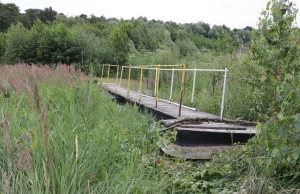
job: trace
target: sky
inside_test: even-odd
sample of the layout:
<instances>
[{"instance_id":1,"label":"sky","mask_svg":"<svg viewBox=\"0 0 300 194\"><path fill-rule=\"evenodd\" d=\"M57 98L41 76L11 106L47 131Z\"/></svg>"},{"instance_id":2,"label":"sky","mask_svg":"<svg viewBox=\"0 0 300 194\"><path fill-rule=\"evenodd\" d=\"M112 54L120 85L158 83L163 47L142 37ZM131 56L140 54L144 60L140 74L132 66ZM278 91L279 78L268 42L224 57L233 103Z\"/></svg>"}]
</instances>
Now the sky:
<instances>
[{"instance_id":1,"label":"sky","mask_svg":"<svg viewBox=\"0 0 300 194\"><path fill-rule=\"evenodd\" d=\"M195 23L201 21L208 23L211 25L222 25L224 24L232 29L235 28L243 28L247 26L257 27L257 25L260 14L265 7L268 0L179 0L153 0L149 1L135 0L0 0L3 3L14 3L19 6L22 12L29 8L34 8L43 9L50 6L57 12L70 16L74 16L82 14L90 15L92 14L99 17L102 15L108 18L112 17L125 19L136 18L143 15L149 19L158 19L164 21L173 21L179 23ZM300 0L294 0L295 4L300 6Z\"/></svg>"}]
</instances>

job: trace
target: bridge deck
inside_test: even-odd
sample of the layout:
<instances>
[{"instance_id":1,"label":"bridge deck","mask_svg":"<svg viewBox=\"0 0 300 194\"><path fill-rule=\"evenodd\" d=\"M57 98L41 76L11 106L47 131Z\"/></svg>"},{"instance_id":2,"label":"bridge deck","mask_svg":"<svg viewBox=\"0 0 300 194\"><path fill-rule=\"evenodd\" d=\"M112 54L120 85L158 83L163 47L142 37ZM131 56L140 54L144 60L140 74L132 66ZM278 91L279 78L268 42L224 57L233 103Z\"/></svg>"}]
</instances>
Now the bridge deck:
<instances>
[{"instance_id":1,"label":"bridge deck","mask_svg":"<svg viewBox=\"0 0 300 194\"><path fill-rule=\"evenodd\" d=\"M255 125L244 125L221 123L208 121L208 122L181 124L175 128L178 130L176 141L166 147L162 147L162 149L166 154L177 157L192 159L210 159L215 152L228 149L233 149L232 143L245 142L256 134L256 129ZM128 101L142 105L151 110L162 113L173 119L162 120L162 124L165 125L172 124L187 118L194 119L192 118L207 119L219 119L219 116L214 115L187 108L183 106L181 112L181 117L178 116L179 110L179 105L166 101L160 99L158 102L157 108L155 108L155 98L146 95L141 96L141 101L139 101L139 92L131 90L128 98L127 95L127 89L119 86L116 92L116 85L108 82L108 87L107 89L111 94L120 96L124 98ZM102 88L106 88L106 83L102 83Z\"/></svg>"},{"instance_id":2,"label":"bridge deck","mask_svg":"<svg viewBox=\"0 0 300 194\"><path fill-rule=\"evenodd\" d=\"M141 97L141 101L139 101L139 93L135 91L131 90L130 93L129 97L127 97L127 89L122 87L118 87L117 91L115 90L116 86L116 85L112 83L108 83L108 87L107 90L111 93L123 97L132 102L140 104L148 108L159 112L169 116L170 117L177 119L192 118L208 118L210 119L219 118L219 116L214 115L196 110L192 110L183 106L182 105L181 114L180 118L179 116L179 105L159 99L158 101L157 108L155 108L155 98L149 96L143 95ZM106 83L103 83L101 87L106 88Z\"/></svg>"}]
</instances>

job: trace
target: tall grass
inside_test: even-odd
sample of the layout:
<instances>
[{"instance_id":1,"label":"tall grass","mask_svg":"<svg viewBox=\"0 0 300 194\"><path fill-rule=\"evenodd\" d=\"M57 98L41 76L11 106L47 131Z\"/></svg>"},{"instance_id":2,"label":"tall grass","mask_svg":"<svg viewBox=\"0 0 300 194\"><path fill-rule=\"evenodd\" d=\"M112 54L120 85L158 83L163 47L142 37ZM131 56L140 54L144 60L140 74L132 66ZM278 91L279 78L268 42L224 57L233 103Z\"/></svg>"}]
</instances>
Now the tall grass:
<instances>
[{"instance_id":1,"label":"tall grass","mask_svg":"<svg viewBox=\"0 0 300 194\"><path fill-rule=\"evenodd\" d=\"M12 84L6 88L15 88L10 90L9 97L0 92L0 127L1 131L0 146L0 162L1 176L0 190L4 193L160 193L173 192L172 182L165 167L158 165L156 159L158 152L158 127L154 120L147 114L140 114L137 107L132 107L128 105L120 106L110 100L109 96L94 85L91 76L88 84L75 79L71 82L58 82L50 80L48 71L43 71L41 79L33 79L34 85L19 91ZM9 74L19 78L22 72L16 73L15 68L24 68L33 69L41 67L6 67L1 67ZM35 75L27 70L25 81ZM62 79L61 70L52 75ZM68 73L67 77L73 75Z\"/></svg>"},{"instance_id":2,"label":"tall grass","mask_svg":"<svg viewBox=\"0 0 300 194\"><path fill-rule=\"evenodd\" d=\"M14 65L0 65L0 92L7 94L13 89L14 89L19 93L27 89L30 89L35 83L48 81L50 83L60 83L62 82L68 84L73 84L76 80L81 78L86 77L86 73L76 70L74 66L70 65L60 64L55 67L51 67L47 65L18 64Z\"/></svg>"}]
</instances>

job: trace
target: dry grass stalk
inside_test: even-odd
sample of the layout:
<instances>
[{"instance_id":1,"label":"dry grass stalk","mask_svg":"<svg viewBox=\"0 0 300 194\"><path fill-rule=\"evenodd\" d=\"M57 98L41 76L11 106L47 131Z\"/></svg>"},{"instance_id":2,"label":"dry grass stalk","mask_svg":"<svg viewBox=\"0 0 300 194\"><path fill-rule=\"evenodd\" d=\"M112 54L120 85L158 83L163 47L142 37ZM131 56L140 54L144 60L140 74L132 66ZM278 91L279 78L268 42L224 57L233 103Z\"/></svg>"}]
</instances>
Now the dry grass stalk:
<instances>
[{"instance_id":1,"label":"dry grass stalk","mask_svg":"<svg viewBox=\"0 0 300 194\"><path fill-rule=\"evenodd\" d=\"M77 133L76 136L75 140L76 152L76 161L78 161L79 153L78 146L78 142Z\"/></svg>"},{"instance_id":2,"label":"dry grass stalk","mask_svg":"<svg viewBox=\"0 0 300 194\"><path fill-rule=\"evenodd\" d=\"M50 138L50 130L47 124L48 116L48 109L49 105L47 102L46 104L43 110L42 109L40 124L41 130L41 134L43 137L45 142L45 146L47 150L48 154L48 166L51 173L53 170L53 158L51 150L51 146L49 142Z\"/></svg>"},{"instance_id":3,"label":"dry grass stalk","mask_svg":"<svg viewBox=\"0 0 300 194\"><path fill-rule=\"evenodd\" d=\"M21 91L20 83L19 85L19 83L13 74L12 74L10 79L9 80L10 85L18 92L19 95Z\"/></svg>"},{"instance_id":4,"label":"dry grass stalk","mask_svg":"<svg viewBox=\"0 0 300 194\"><path fill-rule=\"evenodd\" d=\"M41 126L41 134L44 138L45 142L45 145L48 149L49 147L49 142L50 130L49 130L47 125L48 115L48 106L49 106L47 102L44 108L41 113L40 128Z\"/></svg>"},{"instance_id":5,"label":"dry grass stalk","mask_svg":"<svg viewBox=\"0 0 300 194\"><path fill-rule=\"evenodd\" d=\"M4 172L3 170L2 175L2 180L3 188L3 192L7 194L10 193L11 193L10 190L10 177L5 170Z\"/></svg>"},{"instance_id":6,"label":"dry grass stalk","mask_svg":"<svg viewBox=\"0 0 300 194\"><path fill-rule=\"evenodd\" d=\"M40 102L40 98L37 85L35 83L34 85L34 97L36 105L37 110L39 114L41 113Z\"/></svg>"},{"instance_id":7,"label":"dry grass stalk","mask_svg":"<svg viewBox=\"0 0 300 194\"><path fill-rule=\"evenodd\" d=\"M49 187L49 181L51 180L49 180L46 166L44 160L42 160L43 168L44 183L45 186L48 187Z\"/></svg>"},{"instance_id":8,"label":"dry grass stalk","mask_svg":"<svg viewBox=\"0 0 300 194\"><path fill-rule=\"evenodd\" d=\"M33 109L33 101L31 89L29 85L28 80L26 80L26 87L28 98L29 107L32 109Z\"/></svg>"},{"instance_id":9,"label":"dry grass stalk","mask_svg":"<svg viewBox=\"0 0 300 194\"><path fill-rule=\"evenodd\" d=\"M53 157L51 150L48 152L48 164L50 172L52 173L53 171L54 166Z\"/></svg>"},{"instance_id":10,"label":"dry grass stalk","mask_svg":"<svg viewBox=\"0 0 300 194\"><path fill-rule=\"evenodd\" d=\"M30 139L30 135L26 132L23 132L22 135L22 140L25 142L29 142L31 138Z\"/></svg>"},{"instance_id":11,"label":"dry grass stalk","mask_svg":"<svg viewBox=\"0 0 300 194\"><path fill-rule=\"evenodd\" d=\"M17 166L20 171L25 171L32 168L32 158L29 149L27 145L23 145L18 143L17 139L15 139L15 144L17 149L18 157L18 161Z\"/></svg>"},{"instance_id":12,"label":"dry grass stalk","mask_svg":"<svg viewBox=\"0 0 300 194\"><path fill-rule=\"evenodd\" d=\"M12 156L12 152L11 135L9 119L11 117L8 115L6 119L2 122L0 124L1 129L3 136L4 144L6 148L6 150L10 156Z\"/></svg>"}]
</instances>

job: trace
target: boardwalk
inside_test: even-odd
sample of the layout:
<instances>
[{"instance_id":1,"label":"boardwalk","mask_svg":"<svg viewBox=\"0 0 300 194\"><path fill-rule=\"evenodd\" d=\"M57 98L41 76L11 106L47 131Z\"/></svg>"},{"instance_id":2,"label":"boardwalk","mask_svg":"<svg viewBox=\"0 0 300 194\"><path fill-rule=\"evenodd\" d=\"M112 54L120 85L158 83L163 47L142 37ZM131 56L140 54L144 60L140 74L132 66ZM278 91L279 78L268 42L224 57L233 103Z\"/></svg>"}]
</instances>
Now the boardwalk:
<instances>
[{"instance_id":1,"label":"boardwalk","mask_svg":"<svg viewBox=\"0 0 300 194\"><path fill-rule=\"evenodd\" d=\"M136 91L130 91L130 94L127 98L127 89L119 86L116 91L116 85L109 82L106 88L106 83L104 83L100 86L105 89L113 95L122 97L128 101L141 105L155 112L158 112L168 118L168 119L162 121L165 127L174 125L173 130L175 127L178 133L176 141L172 144L161 149L167 154L177 157L193 159L210 159L214 152L226 149L233 149L232 143L245 142L256 134L256 130L255 123L247 122L243 125L233 120L223 120L218 116L203 112L183 106L181 110L181 116L179 116L179 105L169 101L158 99L157 108L155 106L156 102L154 97L142 95L139 102L139 93ZM205 120L204 121L187 123L181 121L190 120L191 119ZM174 152L174 150L179 150L179 152Z\"/></svg>"},{"instance_id":2,"label":"boardwalk","mask_svg":"<svg viewBox=\"0 0 300 194\"><path fill-rule=\"evenodd\" d=\"M159 112L175 119L194 118L208 118L210 119L219 118L219 116L214 115L203 112L201 112L196 110L192 110L183 106L182 105L181 114L180 118L179 116L179 105L174 103L159 99L158 101L157 108L155 108L155 98L148 96L142 95L141 97L141 101L139 101L139 93L135 91L130 91L130 94L128 98L127 95L127 89L122 87L118 87L117 91L115 91L117 85L110 83L108 85L108 91L114 95L118 95L130 101L135 103L140 104L152 110ZM102 87L106 89L106 83L103 83Z\"/></svg>"}]
</instances>

